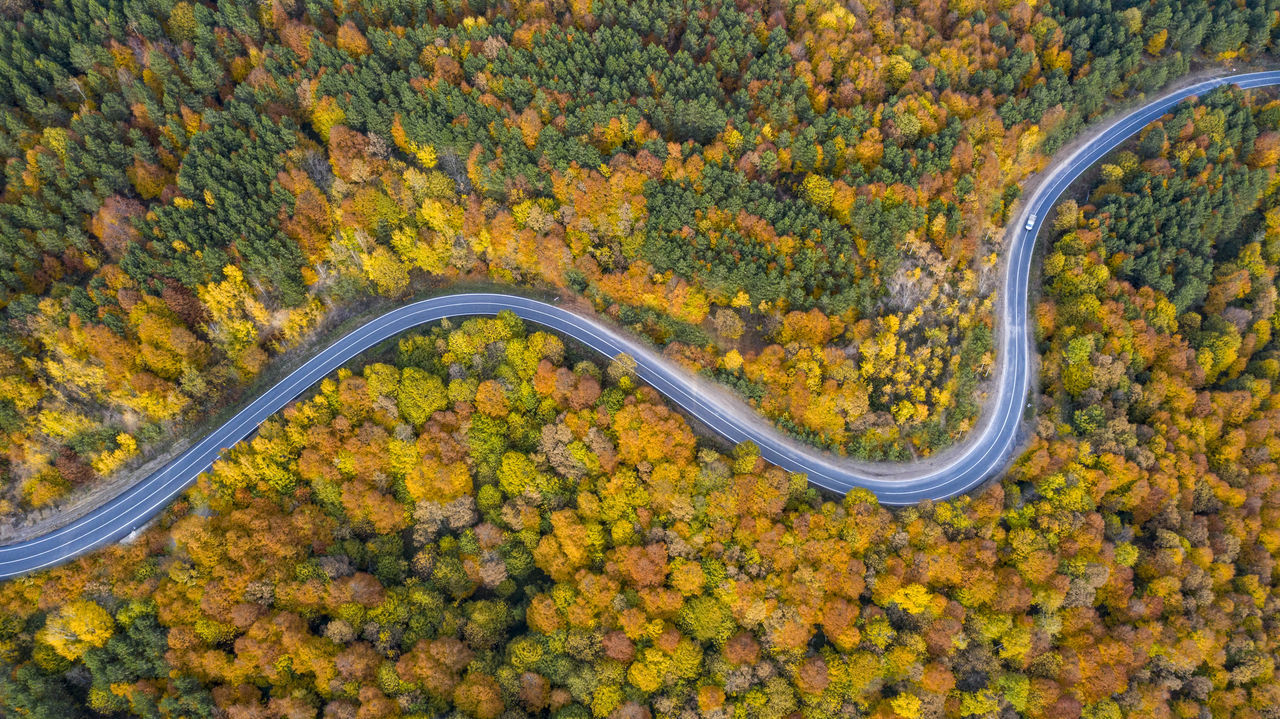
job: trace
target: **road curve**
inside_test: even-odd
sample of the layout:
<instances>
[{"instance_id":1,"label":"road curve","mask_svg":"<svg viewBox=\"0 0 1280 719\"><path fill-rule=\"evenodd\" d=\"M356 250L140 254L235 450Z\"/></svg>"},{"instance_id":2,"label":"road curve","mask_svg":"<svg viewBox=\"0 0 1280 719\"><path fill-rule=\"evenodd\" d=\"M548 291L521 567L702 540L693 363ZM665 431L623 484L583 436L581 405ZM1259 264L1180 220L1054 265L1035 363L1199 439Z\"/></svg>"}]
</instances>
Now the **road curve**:
<instances>
[{"instance_id":1,"label":"road curve","mask_svg":"<svg viewBox=\"0 0 1280 719\"><path fill-rule=\"evenodd\" d=\"M813 484L842 494L856 487L869 489L886 505L908 505L924 499L944 499L967 491L1005 468L1014 450L1033 372L1027 317L1029 278L1036 234L1055 201L1081 173L1136 132L1184 99L1228 83L1250 88L1280 84L1280 70L1215 77L1169 93L1113 121L1082 147L1054 164L1011 222L1005 250L1005 277L998 320L998 374L995 399L985 408L982 420L960 450L920 465L857 464L788 439L744 403L666 360L641 343L596 320L543 302L510 295L478 293L442 296L405 305L377 317L325 348L180 456L75 522L32 540L0 547L0 579L49 567L130 535L209 469L220 453L248 436L260 424L321 379L368 348L412 328L445 318L495 315L504 310L572 338L611 358L623 352L636 357L638 377L730 442L755 441L765 459L787 469L806 473ZM1035 217L1030 230L1024 229L1030 217Z\"/></svg>"}]
</instances>

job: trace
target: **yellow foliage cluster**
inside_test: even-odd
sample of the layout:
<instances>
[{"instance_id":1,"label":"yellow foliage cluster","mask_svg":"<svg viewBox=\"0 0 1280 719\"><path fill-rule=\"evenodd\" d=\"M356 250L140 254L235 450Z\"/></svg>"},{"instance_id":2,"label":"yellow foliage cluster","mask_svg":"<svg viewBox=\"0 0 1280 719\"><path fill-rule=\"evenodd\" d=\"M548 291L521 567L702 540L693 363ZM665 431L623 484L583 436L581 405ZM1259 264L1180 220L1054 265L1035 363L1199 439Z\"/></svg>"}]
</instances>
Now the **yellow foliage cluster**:
<instances>
[{"instance_id":1,"label":"yellow foliage cluster","mask_svg":"<svg viewBox=\"0 0 1280 719\"><path fill-rule=\"evenodd\" d=\"M120 433L116 437L117 448L103 453L93 460L93 465L95 470L101 475L107 475L115 471L129 459L137 454L137 442L130 434Z\"/></svg>"},{"instance_id":2,"label":"yellow foliage cluster","mask_svg":"<svg viewBox=\"0 0 1280 719\"><path fill-rule=\"evenodd\" d=\"M241 270L232 264L223 269L223 281L209 283L200 287L197 293L211 315L207 327L209 334L224 352L234 360L238 369L247 377L257 373L267 358L259 345L259 330L272 324L272 316L246 281Z\"/></svg>"},{"instance_id":3,"label":"yellow foliage cluster","mask_svg":"<svg viewBox=\"0 0 1280 719\"><path fill-rule=\"evenodd\" d=\"M39 635L39 640L47 645L60 655L70 660L78 660L89 648L103 647L114 633L114 621L110 613L91 600L79 600L64 605L56 612L50 615Z\"/></svg>"},{"instance_id":4,"label":"yellow foliage cluster","mask_svg":"<svg viewBox=\"0 0 1280 719\"><path fill-rule=\"evenodd\" d=\"M739 372L765 391L758 408L770 418L788 418L838 447L861 435L864 441L889 449L917 431L934 416L955 407L960 347L978 312L990 313L990 300L970 305L942 296L936 283L930 293L908 313L889 313L873 320L860 320L845 329L816 312L788 314L776 338L782 343L745 355L733 348L720 359L720 366L733 373ZM969 368L980 376L988 370L993 357L989 351L978 366ZM872 401L889 409L882 415L870 414ZM917 451L937 449L912 438ZM823 323L821 328L803 324L814 316ZM909 344L905 338L920 336L926 341ZM925 311L936 306L935 314Z\"/></svg>"}]
</instances>

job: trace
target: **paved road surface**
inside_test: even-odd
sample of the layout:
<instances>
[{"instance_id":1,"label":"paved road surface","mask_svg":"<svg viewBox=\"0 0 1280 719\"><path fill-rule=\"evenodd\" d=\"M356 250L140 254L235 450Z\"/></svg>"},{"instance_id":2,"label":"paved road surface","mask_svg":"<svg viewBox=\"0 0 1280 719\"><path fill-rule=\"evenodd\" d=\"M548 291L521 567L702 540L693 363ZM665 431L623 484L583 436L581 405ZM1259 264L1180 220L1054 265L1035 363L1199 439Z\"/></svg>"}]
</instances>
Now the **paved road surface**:
<instances>
[{"instance_id":1,"label":"paved road surface","mask_svg":"<svg viewBox=\"0 0 1280 719\"><path fill-rule=\"evenodd\" d=\"M638 359L638 376L713 430L733 442L755 441L766 459L789 470L805 472L813 484L842 493L859 486L871 490L883 504L906 505L926 498L941 499L965 492L1005 469L1016 446L1032 373L1027 317L1028 282L1035 236L1057 199L1076 177L1126 139L1184 99L1230 82L1246 88L1280 84L1280 71L1217 77L1164 95L1122 117L1068 157L1058 160L1010 223L1006 252L1006 272L998 319L998 373L996 395L962 449L920 464L884 465L857 464L805 446L782 435L745 404L665 360L641 344L596 321L536 300L500 294L466 294L438 297L403 306L378 317L323 350L182 455L79 520L33 540L0 547L0 578L11 577L57 564L130 535L191 484L226 449L251 434L258 425L326 375L371 346L417 326L446 318L495 314L505 310L577 340L608 357L625 352ZM1036 218L1030 231L1023 228L1032 214Z\"/></svg>"}]
</instances>

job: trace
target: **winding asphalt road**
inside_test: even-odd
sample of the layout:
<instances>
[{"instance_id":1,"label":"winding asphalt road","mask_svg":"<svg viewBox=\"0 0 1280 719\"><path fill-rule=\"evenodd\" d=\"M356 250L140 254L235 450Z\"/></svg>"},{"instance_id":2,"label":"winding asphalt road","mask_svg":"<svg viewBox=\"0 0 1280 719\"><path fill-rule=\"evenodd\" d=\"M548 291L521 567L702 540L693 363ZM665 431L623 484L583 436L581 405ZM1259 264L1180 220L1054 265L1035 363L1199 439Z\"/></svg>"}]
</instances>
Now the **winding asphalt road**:
<instances>
[{"instance_id":1,"label":"winding asphalt road","mask_svg":"<svg viewBox=\"0 0 1280 719\"><path fill-rule=\"evenodd\" d=\"M73 523L32 540L0 547L0 579L50 567L132 534L209 468L222 451L247 437L264 421L324 377L366 349L407 330L445 318L494 315L505 310L574 339L609 357L625 352L636 359L639 378L731 442L755 441L765 459L789 470L806 473L813 484L841 493L860 487L873 491L884 505L908 505L927 498L942 499L965 492L1004 469L1016 448L1033 371L1028 324L1028 285L1036 234L1056 200L1081 173L1125 140L1183 100L1227 83L1249 88L1280 84L1280 70L1213 78L1169 93L1119 118L1070 155L1055 162L1009 226L997 353L1000 361L996 395L968 440L958 449L918 464L858 464L803 445L785 436L743 402L657 355L654 351L598 321L546 303L504 294L465 294L437 297L400 307L374 319L324 349L176 459Z\"/></svg>"}]
</instances>

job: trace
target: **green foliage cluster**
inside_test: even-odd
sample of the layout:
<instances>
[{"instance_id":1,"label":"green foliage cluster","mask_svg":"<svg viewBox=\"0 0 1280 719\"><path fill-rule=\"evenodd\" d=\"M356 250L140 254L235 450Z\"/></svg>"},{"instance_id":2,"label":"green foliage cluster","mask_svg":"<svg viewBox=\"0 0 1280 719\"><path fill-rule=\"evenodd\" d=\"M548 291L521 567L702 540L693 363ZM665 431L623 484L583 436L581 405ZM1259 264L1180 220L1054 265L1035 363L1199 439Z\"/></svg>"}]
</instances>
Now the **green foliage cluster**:
<instances>
[{"instance_id":1,"label":"green foliage cluster","mask_svg":"<svg viewBox=\"0 0 1280 719\"><path fill-rule=\"evenodd\" d=\"M1232 257L1259 217L1253 214L1269 182L1273 165L1256 162L1264 157L1253 156L1259 136L1279 130L1280 114L1273 110L1255 115L1232 91L1222 90L1212 93L1198 106L1185 105L1171 117L1146 129L1138 147L1141 154L1126 153L1117 160L1121 164L1104 166L1103 173L1108 184L1093 191L1097 214L1106 216L1104 245L1109 256L1121 255L1118 276L1138 286L1148 286L1168 296L1180 313L1201 305L1214 275L1214 257ZM1184 141L1188 133L1206 141L1207 146L1171 152L1167 149ZM1262 139L1264 146L1275 142L1274 134ZM1262 147L1258 153L1274 152L1274 148Z\"/></svg>"}]
</instances>

